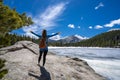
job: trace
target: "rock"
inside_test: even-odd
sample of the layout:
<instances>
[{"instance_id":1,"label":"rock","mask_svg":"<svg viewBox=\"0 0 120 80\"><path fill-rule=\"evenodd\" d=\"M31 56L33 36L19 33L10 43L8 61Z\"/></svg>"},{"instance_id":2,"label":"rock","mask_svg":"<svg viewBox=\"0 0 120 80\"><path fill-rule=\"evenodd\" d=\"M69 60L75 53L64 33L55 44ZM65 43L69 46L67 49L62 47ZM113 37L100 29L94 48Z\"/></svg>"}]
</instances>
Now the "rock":
<instances>
[{"instance_id":1,"label":"rock","mask_svg":"<svg viewBox=\"0 0 120 80\"><path fill-rule=\"evenodd\" d=\"M16 43L12 46L7 47L3 48L0 49L0 53L1 51L0 55L4 54L8 52L12 52L18 50L27 48L28 49L34 53L37 54L39 53L39 48L37 47L38 45L30 41L20 41Z\"/></svg>"},{"instance_id":2,"label":"rock","mask_svg":"<svg viewBox=\"0 0 120 80\"><path fill-rule=\"evenodd\" d=\"M0 58L5 59L7 60L6 65L5 63L7 69L9 70L7 76L6 74L2 80L36 80L105 80L105 78L98 74L88 65L86 61L76 58L72 58L60 56L58 56L50 52L48 52L47 58L46 62L45 67L39 66L37 64L39 51L38 45L32 42L28 41L19 41L21 42L17 42L15 45L7 47L0 49L0 51L4 51L4 54L0 55ZM42 65L42 60L41 63Z\"/></svg>"}]
</instances>

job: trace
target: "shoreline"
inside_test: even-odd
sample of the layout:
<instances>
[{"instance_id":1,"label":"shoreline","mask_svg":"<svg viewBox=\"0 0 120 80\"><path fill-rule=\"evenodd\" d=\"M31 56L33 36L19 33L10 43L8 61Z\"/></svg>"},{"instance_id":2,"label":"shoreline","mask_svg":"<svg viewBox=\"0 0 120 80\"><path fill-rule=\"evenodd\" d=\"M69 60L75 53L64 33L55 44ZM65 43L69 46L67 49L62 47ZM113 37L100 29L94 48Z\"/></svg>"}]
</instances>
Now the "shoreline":
<instances>
[{"instance_id":1,"label":"shoreline","mask_svg":"<svg viewBox=\"0 0 120 80\"><path fill-rule=\"evenodd\" d=\"M106 48L108 49L100 48L101 49L97 48L98 49L94 48L75 48L75 47L73 48L69 47L71 48L65 47L67 48L50 48L50 51L57 52L58 55L67 56L80 58L81 59L87 61L87 64L88 62L90 66L98 73L106 77L110 80L119 80L119 77L120 75L118 74L120 70L119 68L120 66L118 63L120 62L119 54L120 56L119 51L119 49L110 49Z\"/></svg>"},{"instance_id":2,"label":"shoreline","mask_svg":"<svg viewBox=\"0 0 120 80\"><path fill-rule=\"evenodd\" d=\"M64 47L60 46L62 47L58 46L48 46L48 48L67 48L65 47L70 48L94 48L99 49L97 48L101 49L99 48L104 49L104 48L107 49L120 49L120 48L110 47L80 47L68 46L62 46Z\"/></svg>"}]
</instances>

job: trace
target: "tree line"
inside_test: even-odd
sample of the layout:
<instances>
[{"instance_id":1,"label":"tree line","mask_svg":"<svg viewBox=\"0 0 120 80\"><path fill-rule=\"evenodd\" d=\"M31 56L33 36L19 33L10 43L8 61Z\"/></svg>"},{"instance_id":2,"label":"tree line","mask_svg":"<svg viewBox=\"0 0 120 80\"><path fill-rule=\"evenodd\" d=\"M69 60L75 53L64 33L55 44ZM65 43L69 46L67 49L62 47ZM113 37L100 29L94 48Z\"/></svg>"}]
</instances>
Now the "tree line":
<instances>
[{"instance_id":1,"label":"tree line","mask_svg":"<svg viewBox=\"0 0 120 80\"><path fill-rule=\"evenodd\" d=\"M55 46L74 46L78 47L76 46L85 47L120 47L120 30L113 30L115 31L111 31L103 33L102 33L93 37L89 39L85 40L75 43L68 43L64 44L61 42L48 43L50 44L48 45Z\"/></svg>"},{"instance_id":2,"label":"tree line","mask_svg":"<svg viewBox=\"0 0 120 80\"><path fill-rule=\"evenodd\" d=\"M4 36L6 37L0 36L0 48L12 45L19 41L25 40L30 41L36 42L34 41L37 40L28 36L22 35L24 36L22 36L15 34L10 34L8 33Z\"/></svg>"}]
</instances>

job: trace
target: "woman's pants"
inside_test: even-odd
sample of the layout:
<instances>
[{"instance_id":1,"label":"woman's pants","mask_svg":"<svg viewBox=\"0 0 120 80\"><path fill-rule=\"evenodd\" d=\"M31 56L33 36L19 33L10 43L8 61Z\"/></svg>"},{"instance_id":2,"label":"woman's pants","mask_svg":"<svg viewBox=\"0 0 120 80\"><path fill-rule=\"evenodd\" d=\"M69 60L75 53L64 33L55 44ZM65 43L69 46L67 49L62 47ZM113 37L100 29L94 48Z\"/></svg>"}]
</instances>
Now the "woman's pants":
<instances>
[{"instance_id":1,"label":"woman's pants","mask_svg":"<svg viewBox=\"0 0 120 80\"><path fill-rule=\"evenodd\" d=\"M43 66L44 66L46 61L46 57L48 50L44 50L46 51L40 51L40 54L38 60L38 65L40 63L42 55L43 53Z\"/></svg>"}]
</instances>

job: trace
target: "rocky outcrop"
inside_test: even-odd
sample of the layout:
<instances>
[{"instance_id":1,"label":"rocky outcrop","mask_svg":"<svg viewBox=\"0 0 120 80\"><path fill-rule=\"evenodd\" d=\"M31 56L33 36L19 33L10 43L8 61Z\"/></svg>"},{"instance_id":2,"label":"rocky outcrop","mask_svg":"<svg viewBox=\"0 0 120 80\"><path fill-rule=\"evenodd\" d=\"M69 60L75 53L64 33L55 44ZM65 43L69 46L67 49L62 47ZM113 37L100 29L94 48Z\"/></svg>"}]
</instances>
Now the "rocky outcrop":
<instances>
[{"instance_id":1,"label":"rocky outcrop","mask_svg":"<svg viewBox=\"0 0 120 80\"><path fill-rule=\"evenodd\" d=\"M3 48L0 49L0 58L5 59L7 61L5 65L7 65L4 67L8 69L8 74L4 76L4 78L2 80L36 80L105 80L105 78L98 74L88 65L86 61L76 58L72 58L60 56L54 55L53 53L49 52L48 53L46 62L45 67L39 66L38 67L37 62L39 51L38 45L29 41L19 41L21 42L17 42L15 45ZM42 65L42 60L41 63Z\"/></svg>"}]
</instances>

